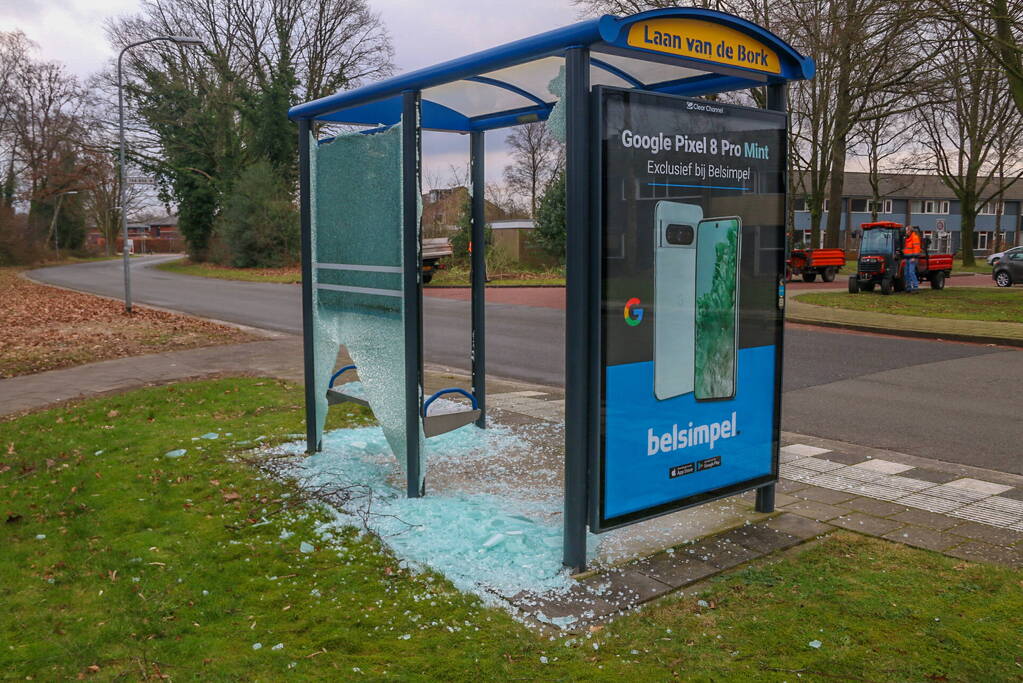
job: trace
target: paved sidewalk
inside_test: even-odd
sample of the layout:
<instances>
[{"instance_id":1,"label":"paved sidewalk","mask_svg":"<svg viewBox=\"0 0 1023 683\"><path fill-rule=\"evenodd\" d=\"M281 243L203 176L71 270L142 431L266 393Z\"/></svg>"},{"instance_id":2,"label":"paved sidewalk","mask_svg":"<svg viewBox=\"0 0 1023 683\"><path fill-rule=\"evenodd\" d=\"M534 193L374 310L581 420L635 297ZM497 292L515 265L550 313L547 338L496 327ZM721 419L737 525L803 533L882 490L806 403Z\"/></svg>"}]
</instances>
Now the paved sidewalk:
<instances>
[{"instance_id":1,"label":"paved sidewalk","mask_svg":"<svg viewBox=\"0 0 1023 683\"><path fill-rule=\"evenodd\" d=\"M786 300L786 322L792 322L901 335L1019 346L1023 346L1023 324L1019 323L960 320L898 315L841 309L815 305L802 302L796 294Z\"/></svg>"},{"instance_id":2,"label":"paved sidewalk","mask_svg":"<svg viewBox=\"0 0 1023 683\"><path fill-rule=\"evenodd\" d=\"M125 391L143 386L221 374L270 376L302 381L302 346L300 337L287 335L274 339L118 359L0 380L0 416L38 409L55 403L117 391Z\"/></svg>"}]
</instances>

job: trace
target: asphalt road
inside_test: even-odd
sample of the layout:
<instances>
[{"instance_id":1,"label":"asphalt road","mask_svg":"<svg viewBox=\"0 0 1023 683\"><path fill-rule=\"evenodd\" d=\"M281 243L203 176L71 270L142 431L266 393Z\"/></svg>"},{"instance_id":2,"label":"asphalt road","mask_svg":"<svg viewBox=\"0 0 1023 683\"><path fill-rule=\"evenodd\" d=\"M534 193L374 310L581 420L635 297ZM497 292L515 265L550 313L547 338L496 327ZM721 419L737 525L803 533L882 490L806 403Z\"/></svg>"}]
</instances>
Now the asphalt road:
<instances>
[{"instance_id":1,"label":"asphalt road","mask_svg":"<svg viewBox=\"0 0 1023 683\"><path fill-rule=\"evenodd\" d=\"M783 426L785 430L959 463L1023 474L1023 428L1019 411L1023 378L1023 351L969 344L899 338L793 326L787 330L784 375ZM148 267L169 257L132 258L133 294L136 301L227 321L296 334L302 333L299 286L225 281L167 273ZM487 304L488 371L494 375L551 385L562 385L564 376L564 312L558 309L508 304ZM424 305L426 362L461 368L468 368L468 302L425 296ZM30 276L40 281L114 297L123 296L120 261L103 261L33 270Z\"/></svg>"}]
</instances>

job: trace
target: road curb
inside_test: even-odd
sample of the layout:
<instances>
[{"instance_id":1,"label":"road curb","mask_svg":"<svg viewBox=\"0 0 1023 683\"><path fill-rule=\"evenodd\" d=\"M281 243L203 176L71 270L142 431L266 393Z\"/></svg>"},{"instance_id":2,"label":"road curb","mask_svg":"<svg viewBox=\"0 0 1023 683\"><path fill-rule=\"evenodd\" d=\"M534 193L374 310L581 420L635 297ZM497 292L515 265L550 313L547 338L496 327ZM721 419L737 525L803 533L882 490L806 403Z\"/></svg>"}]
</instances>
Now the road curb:
<instances>
[{"instance_id":1,"label":"road curb","mask_svg":"<svg viewBox=\"0 0 1023 683\"><path fill-rule=\"evenodd\" d=\"M1023 348L1023 340L1006 337L964 334L958 333L944 333L876 326L849 322L827 321L806 317L786 316L786 322L810 325L820 327L884 334L903 337L990 344Z\"/></svg>"},{"instance_id":2,"label":"road curb","mask_svg":"<svg viewBox=\"0 0 1023 683\"><path fill-rule=\"evenodd\" d=\"M786 322L875 333L881 333L904 337L966 342L1018 347L1023 347L1023 324L918 317L848 310L826 307L799 301L797 294L786 302ZM1006 326L1001 328L991 326Z\"/></svg>"}]
</instances>

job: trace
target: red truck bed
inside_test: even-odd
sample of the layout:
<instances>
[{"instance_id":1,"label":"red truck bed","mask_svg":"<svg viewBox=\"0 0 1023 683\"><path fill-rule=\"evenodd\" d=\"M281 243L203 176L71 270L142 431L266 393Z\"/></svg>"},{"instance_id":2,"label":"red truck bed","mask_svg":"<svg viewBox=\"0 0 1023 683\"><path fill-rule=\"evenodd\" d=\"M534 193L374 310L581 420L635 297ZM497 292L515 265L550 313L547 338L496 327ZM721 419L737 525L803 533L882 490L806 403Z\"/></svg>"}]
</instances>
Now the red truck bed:
<instances>
[{"instance_id":1,"label":"red truck bed","mask_svg":"<svg viewBox=\"0 0 1023 683\"><path fill-rule=\"evenodd\" d=\"M846 258L844 250L837 248L822 248L809 250L797 249L792 250L790 257L790 264L799 268L821 268L831 266L840 268L844 266L846 262Z\"/></svg>"},{"instance_id":2,"label":"red truck bed","mask_svg":"<svg viewBox=\"0 0 1023 683\"><path fill-rule=\"evenodd\" d=\"M953 254L932 254L920 258L920 266L919 270L928 271L938 271L936 270L950 271L953 266Z\"/></svg>"},{"instance_id":3,"label":"red truck bed","mask_svg":"<svg viewBox=\"0 0 1023 683\"><path fill-rule=\"evenodd\" d=\"M823 248L809 250L809 267L818 267L835 266L840 267L844 266L846 262L846 258L844 250L837 248Z\"/></svg>"}]
</instances>

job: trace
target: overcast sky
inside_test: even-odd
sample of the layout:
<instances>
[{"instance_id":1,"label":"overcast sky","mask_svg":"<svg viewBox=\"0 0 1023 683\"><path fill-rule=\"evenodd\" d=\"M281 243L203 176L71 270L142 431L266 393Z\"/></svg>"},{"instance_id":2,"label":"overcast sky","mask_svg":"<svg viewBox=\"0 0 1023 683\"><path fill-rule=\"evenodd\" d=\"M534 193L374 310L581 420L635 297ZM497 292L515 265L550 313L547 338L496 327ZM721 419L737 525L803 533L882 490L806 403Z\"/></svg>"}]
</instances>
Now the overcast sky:
<instances>
[{"instance_id":1,"label":"overcast sky","mask_svg":"<svg viewBox=\"0 0 1023 683\"><path fill-rule=\"evenodd\" d=\"M428 4L418 0L369 0L370 6L380 12L391 36L399 72L418 68L578 21L579 13L569 0L517 0L513 2L496 2L492 0L433 0ZM39 46L39 57L60 61L83 79L101 68L105 62L115 56L107 44L103 28L106 18L137 11L138 0L0 0L0 31L20 29ZM424 162L433 175L444 175L450 163L465 164L468 142L464 136L430 135L424 141ZM488 135L487 180L498 180L505 158L502 142L504 132Z\"/></svg>"}]
</instances>

